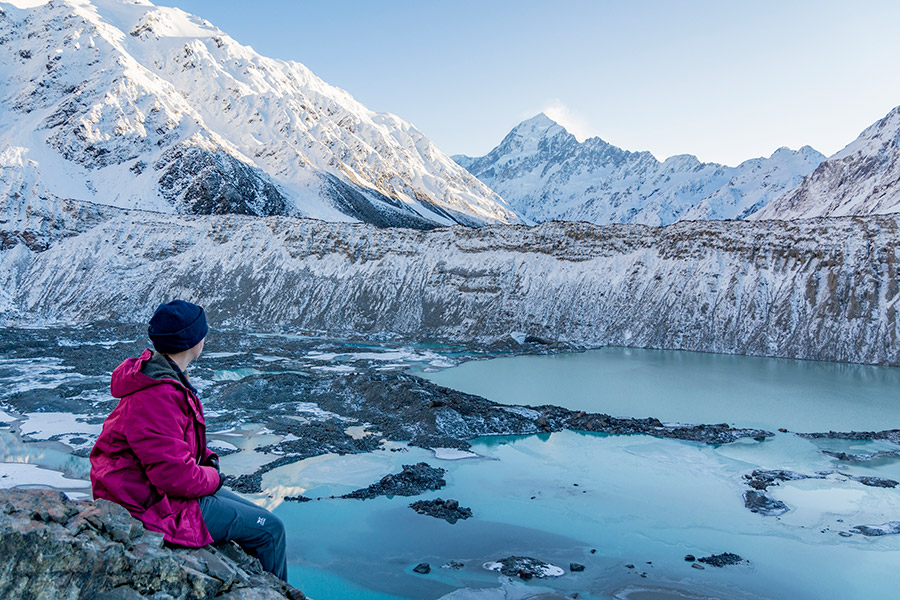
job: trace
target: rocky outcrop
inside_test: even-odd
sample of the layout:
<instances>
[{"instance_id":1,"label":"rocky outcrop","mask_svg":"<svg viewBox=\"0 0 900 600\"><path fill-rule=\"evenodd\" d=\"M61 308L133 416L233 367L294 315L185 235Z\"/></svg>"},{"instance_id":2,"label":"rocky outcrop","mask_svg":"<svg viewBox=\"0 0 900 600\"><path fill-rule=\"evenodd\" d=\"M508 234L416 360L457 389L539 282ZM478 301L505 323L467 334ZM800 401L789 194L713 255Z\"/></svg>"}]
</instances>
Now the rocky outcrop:
<instances>
[{"instance_id":1,"label":"rocky outcrop","mask_svg":"<svg viewBox=\"0 0 900 600\"><path fill-rule=\"evenodd\" d=\"M422 500L411 503L409 507L420 514L434 517L445 520L452 525L459 520L464 520L470 518L473 514L470 508L460 506L458 501L454 499L445 499L437 498L433 500Z\"/></svg>"},{"instance_id":2,"label":"rocky outcrop","mask_svg":"<svg viewBox=\"0 0 900 600\"><path fill-rule=\"evenodd\" d=\"M0 259L11 285L0 299L0 320L30 322L145 321L147 307L168 300L175 289L180 296L202 303L220 326L264 328L283 326L338 335L391 335L488 343L520 331L547 340L567 340L591 346L616 345L900 365L900 327L895 303L900 293L900 218L892 216L855 217L794 222L689 222L660 228L553 222L535 226L451 227L427 232L274 217L208 216L191 218L121 210L101 223L89 218L78 236L69 217L67 237L46 243L38 232L30 236L30 248L48 248L41 252L12 248ZM32 213L21 222L31 233L44 231L42 218ZM14 241L21 230L17 220L0 225ZM49 219L58 214L51 206L36 207Z\"/></svg>"},{"instance_id":3,"label":"rocky outcrop","mask_svg":"<svg viewBox=\"0 0 900 600\"><path fill-rule=\"evenodd\" d=\"M446 481L443 477L445 469L433 467L423 462L412 465L403 465L400 473L386 475L379 481L365 488L343 495L342 498L349 499L371 499L381 496L415 496L429 490L437 490L446 485Z\"/></svg>"},{"instance_id":4,"label":"rocky outcrop","mask_svg":"<svg viewBox=\"0 0 900 600\"><path fill-rule=\"evenodd\" d=\"M262 569L258 560L247 555L231 542L195 549L171 548L164 545L162 534L148 531L121 506L107 501L73 501L58 491L14 488L0 491L0 596L6 600L53 598L112 600L139 600L143 598L189 600L220 598L224 600L304 600L305 595Z\"/></svg>"}]
</instances>

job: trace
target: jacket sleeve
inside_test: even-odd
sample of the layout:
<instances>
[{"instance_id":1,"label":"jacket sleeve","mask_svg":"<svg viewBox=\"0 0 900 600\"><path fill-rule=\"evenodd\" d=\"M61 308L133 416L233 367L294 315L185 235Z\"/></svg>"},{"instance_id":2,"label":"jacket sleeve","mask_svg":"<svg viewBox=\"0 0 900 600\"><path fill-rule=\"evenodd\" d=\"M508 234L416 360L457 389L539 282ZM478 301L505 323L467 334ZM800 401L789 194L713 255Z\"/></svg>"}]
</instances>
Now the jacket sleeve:
<instances>
[{"instance_id":1,"label":"jacket sleeve","mask_svg":"<svg viewBox=\"0 0 900 600\"><path fill-rule=\"evenodd\" d=\"M215 493L219 483L219 473L212 467L197 465L185 436L190 417L183 410L184 399L180 391L169 385L159 385L129 397L128 425L126 429L126 439L142 464L151 482L169 496L187 498L196 498Z\"/></svg>"}]
</instances>

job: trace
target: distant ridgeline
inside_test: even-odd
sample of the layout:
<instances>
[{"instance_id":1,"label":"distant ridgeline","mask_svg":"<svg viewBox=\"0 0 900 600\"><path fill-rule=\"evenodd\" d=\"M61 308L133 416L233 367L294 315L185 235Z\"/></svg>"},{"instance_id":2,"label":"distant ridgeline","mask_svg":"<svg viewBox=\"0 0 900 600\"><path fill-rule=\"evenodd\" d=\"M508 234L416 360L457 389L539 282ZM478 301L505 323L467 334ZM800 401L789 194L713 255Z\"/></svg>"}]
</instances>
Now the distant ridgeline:
<instances>
[{"instance_id":1,"label":"distant ridgeline","mask_svg":"<svg viewBox=\"0 0 900 600\"><path fill-rule=\"evenodd\" d=\"M28 8L0 7L0 64L9 93L0 102L0 324L70 323L109 319L144 323L149 308L176 295L203 303L219 326L266 328L289 326L336 335L355 333L487 342L518 332L590 345L623 345L900 365L897 316L900 189L900 107L869 128L845 149L826 160L812 149L786 150L730 168L682 156L660 162L647 153L626 152L595 138L581 143L543 115L522 123L487 157L457 159L484 180L480 182L401 118L368 110L344 91L328 85L300 64L263 58L202 19L144 1L87 3L61 0ZM547 222L532 228L518 223L559 218L614 223Z\"/></svg>"},{"instance_id":2,"label":"distant ridgeline","mask_svg":"<svg viewBox=\"0 0 900 600\"><path fill-rule=\"evenodd\" d=\"M455 227L423 231L289 218L232 215L187 217L101 207L69 201L33 203L12 231L7 222L0 254L0 309L5 323L74 322L108 319L142 322L149 307L175 295L203 302L219 326L270 328L285 325L337 334L390 332L410 337L488 342L514 331L587 344L679 349L900 365L897 312L900 217L894 215L782 221L724 221L686 222L660 228L632 225L599 226L583 223L554 222L535 226Z\"/></svg>"}]
</instances>

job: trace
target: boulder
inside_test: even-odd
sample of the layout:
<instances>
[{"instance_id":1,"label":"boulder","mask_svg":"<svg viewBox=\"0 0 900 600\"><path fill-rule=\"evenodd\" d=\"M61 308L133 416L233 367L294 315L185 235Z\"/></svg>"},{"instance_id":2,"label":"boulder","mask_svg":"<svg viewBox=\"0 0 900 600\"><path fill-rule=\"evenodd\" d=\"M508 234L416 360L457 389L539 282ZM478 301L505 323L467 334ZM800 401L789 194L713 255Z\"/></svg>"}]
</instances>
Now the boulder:
<instances>
[{"instance_id":1,"label":"boulder","mask_svg":"<svg viewBox=\"0 0 900 600\"><path fill-rule=\"evenodd\" d=\"M263 570L258 560L248 555L232 542L191 549L165 546L162 534L147 530L120 505L104 500L72 501L62 491L12 488L0 491L0 566L0 597L9 600L64 597L133 600L152 597L191 600L219 598L225 600L301 600L306 598L300 591Z\"/></svg>"}]
</instances>

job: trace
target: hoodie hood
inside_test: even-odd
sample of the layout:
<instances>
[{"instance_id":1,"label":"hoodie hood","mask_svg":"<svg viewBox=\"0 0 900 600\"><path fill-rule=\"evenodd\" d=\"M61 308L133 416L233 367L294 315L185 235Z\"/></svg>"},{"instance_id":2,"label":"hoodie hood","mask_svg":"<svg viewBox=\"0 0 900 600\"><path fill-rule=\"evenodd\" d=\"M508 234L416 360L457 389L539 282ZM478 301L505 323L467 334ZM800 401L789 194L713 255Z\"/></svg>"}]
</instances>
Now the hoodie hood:
<instances>
[{"instance_id":1,"label":"hoodie hood","mask_svg":"<svg viewBox=\"0 0 900 600\"><path fill-rule=\"evenodd\" d=\"M162 355L147 349L137 358L127 359L114 370L111 379L111 393L113 397L122 398L143 389L162 384L172 384L187 391L175 372Z\"/></svg>"}]
</instances>

